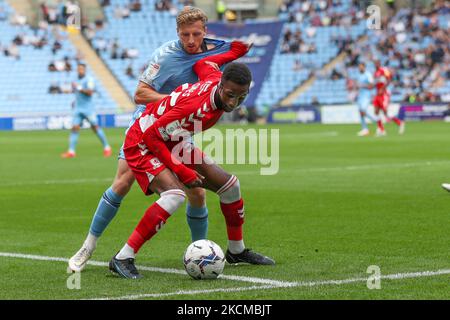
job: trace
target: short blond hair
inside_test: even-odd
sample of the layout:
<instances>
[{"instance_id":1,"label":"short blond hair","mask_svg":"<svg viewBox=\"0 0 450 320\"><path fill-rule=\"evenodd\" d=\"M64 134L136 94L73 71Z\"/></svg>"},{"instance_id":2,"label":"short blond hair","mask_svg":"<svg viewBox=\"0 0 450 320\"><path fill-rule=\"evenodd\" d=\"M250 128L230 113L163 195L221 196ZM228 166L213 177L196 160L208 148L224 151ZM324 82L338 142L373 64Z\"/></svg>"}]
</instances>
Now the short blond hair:
<instances>
[{"instance_id":1,"label":"short blond hair","mask_svg":"<svg viewBox=\"0 0 450 320\"><path fill-rule=\"evenodd\" d=\"M182 11L178 14L176 19L177 27L178 28L179 28L184 25L187 25L192 24L198 21L202 21L204 27L206 24L208 19L205 13L200 9L195 7L189 6L185 6Z\"/></svg>"}]
</instances>

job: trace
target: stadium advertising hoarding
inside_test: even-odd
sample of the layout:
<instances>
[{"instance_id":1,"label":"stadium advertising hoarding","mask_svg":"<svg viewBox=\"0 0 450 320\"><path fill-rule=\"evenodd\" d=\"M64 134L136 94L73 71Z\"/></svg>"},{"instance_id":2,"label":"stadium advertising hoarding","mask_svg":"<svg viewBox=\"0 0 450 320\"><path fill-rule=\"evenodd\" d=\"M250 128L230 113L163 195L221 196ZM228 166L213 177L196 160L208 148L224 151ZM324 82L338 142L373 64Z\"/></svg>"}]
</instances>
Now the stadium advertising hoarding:
<instances>
[{"instance_id":1,"label":"stadium advertising hoarding","mask_svg":"<svg viewBox=\"0 0 450 320\"><path fill-rule=\"evenodd\" d=\"M324 124L353 124L360 123L360 118L358 106L354 104L347 104L345 105L325 105L320 108L321 112L321 122ZM390 117L398 115L399 111L400 105L395 103L390 104L388 109L388 113ZM373 105L368 108L368 113L374 115L374 110Z\"/></svg>"},{"instance_id":2,"label":"stadium advertising hoarding","mask_svg":"<svg viewBox=\"0 0 450 320\"><path fill-rule=\"evenodd\" d=\"M408 121L434 120L440 120L444 118L448 109L448 104L444 103L438 103L434 104L425 104L401 105L399 113L399 118Z\"/></svg>"},{"instance_id":3,"label":"stadium advertising hoarding","mask_svg":"<svg viewBox=\"0 0 450 320\"><path fill-rule=\"evenodd\" d=\"M239 59L239 61L247 64L252 72L253 80L250 93L245 102L246 106L255 106L255 101L261 88L263 82L271 64L272 59L276 49L281 32L283 24L282 22L277 21L275 22L264 22L241 24L234 24L212 23L208 23L208 37L222 39L230 41L236 39L247 42L252 42L253 46L249 53L245 56Z\"/></svg>"},{"instance_id":4,"label":"stadium advertising hoarding","mask_svg":"<svg viewBox=\"0 0 450 320\"><path fill-rule=\"evenodd\" d=\"M24 130L51 130L70 129L72 125L72 115L51 115L49 116L40 116L18 117L8 117L0 118L0 130L15 130L19 131ZM118 115L114 114L102 114L97 116L98 122L101 127L127 127L132 117L132 114L122 114ZM85 120L82 128L89 128L89 126Z\"/></svg>"},{"instance_id":5,"label":"stadium advertising hoarding","mask_svg":"<svg viewBox=\"0 0 450 320\"><path fill-rule=\"evenodd\" d=\"M291 107L276 107L271 109L268 115L267 120L268 123L303 123L320 122L321 118L319 109L312 106L293 106Z\"/></svg>"}]
</instances>

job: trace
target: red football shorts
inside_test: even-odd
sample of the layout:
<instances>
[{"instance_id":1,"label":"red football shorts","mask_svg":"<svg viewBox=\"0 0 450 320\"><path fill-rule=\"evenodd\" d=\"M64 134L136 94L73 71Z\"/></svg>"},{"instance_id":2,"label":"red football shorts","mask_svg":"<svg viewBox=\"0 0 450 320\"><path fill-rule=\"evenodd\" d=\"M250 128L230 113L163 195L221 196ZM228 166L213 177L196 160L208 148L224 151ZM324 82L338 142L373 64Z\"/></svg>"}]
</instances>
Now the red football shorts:
<instances>
[{"instance_id":1,"label":"red football shorts","mask_svg":"<svg viewBox=\"0 0 450 320\"><path fill-rule=\"evenodd\" d=\"M153 193L149 188L150 184L157 175L163 171L166 167L159 159L145 148L145 145L132 145L124 148L125 159L126 159L128 165L132 171L141 189L146 195L150 195ZM210 159L199 149L193 146L191 143L187 143L184 148L177 148L177 145L172 149L182 162L190 169L195 170L195 164L200 163L209 163Z\"/></svg>"},{"instance_id":2,"label":"red football shorts","mask_svg":"<svg viewBox=\"0 0 450 320\"><path fill-rule=\"evenodd\" d=\"M373 102L374 108L378 109L382 109L383 111L387 112L388 107L390 100L390 95L388 94L384 94L382 95L376 95L374 98Z\"/></svg>"}]
</instances>

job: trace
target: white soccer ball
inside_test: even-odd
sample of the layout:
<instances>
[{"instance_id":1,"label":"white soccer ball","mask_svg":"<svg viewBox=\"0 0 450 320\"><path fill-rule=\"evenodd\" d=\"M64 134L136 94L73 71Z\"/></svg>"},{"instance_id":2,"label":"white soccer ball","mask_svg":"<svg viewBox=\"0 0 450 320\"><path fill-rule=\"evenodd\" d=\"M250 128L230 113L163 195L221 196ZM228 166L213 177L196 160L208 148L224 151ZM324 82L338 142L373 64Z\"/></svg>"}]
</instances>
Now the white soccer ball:
<instances>
[{"instance_id":1,"label":"white soccer ball","mask_svg":"<svg viewBox=\"0 0 450 320\"><path fill-rule=\"evenodd\" d=\"M204 239L205 240L199 240L194 242L189 245L185 252L183 261L186 272L193 278L197 280L204 279L216 279L223 271L225 263L225 257L223 252L219 245L212 241Z\"/></svg>"}]
</instances>

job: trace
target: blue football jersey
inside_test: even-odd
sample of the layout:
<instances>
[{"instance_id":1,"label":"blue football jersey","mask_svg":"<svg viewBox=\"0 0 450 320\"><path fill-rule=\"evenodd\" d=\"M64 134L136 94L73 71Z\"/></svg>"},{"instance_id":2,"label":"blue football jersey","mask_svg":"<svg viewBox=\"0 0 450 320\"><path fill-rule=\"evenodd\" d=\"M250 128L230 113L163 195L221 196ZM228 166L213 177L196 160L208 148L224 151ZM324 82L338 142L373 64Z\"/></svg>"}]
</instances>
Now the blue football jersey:
<instances>
[{"instance_id":1,"label":"blue football jersey","mask_svg":"<svg viewBox=\"0 0 450 320\"><path fill-rule=\"evenodd\" d=\"M363 72L365 73L359 73L358 76L357 81L359 90L358 94L358 98L361 99L366 99L370 98L371 93L371 89L365 88L365 86L367 86L371 84L373 84L373 77L371 73L367 71Z\"/></svg>"},{"instance_id":2,"label":"blue football jersey","mask_svg":"<svg viewBox=\"0 0 450 320\"><path fill-rule=\"evenodd\" d=\"M86 76L81 79L77 79L76 84L77 82L77 89L75 93L76 98L75 103L75 110L81 112L93 112L95 108L93 102L93 96L88 96L78 91L81 90L95 90L96 85L94 79L90 76Z\"/></svg>"},{"instance_id":3,"label":"blue football jersey","mask_svg":"<svg viewBox=\"0 0 450 320\"><path fill-rule=\"evenodd\" d=\"M212 44L216 45L213 49L203 52L195 54L187 54L182 47L180 40L176 40L170 41L155 50L147 68L141 76L139 80L149 85L159 93L168 94L184 83L194 83L198 81L198 78L192 69L193 65L199 60L207 56L227 52L230 48L230 43L225 41L205 38L206 44Z\"/></svg>"}]
</instances>

